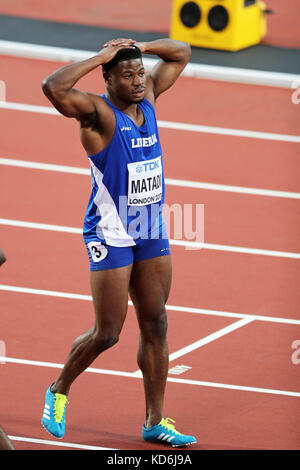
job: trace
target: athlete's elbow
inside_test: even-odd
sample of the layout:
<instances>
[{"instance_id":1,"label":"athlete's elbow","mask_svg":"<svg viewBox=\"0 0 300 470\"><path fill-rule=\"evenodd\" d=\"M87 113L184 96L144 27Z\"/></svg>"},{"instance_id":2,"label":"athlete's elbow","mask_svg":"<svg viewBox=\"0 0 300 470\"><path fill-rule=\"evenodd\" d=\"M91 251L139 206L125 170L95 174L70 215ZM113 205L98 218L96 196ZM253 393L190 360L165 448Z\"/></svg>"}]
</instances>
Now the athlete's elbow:
<instances>
[{"instance_id":1,"label":"athlete's elbow","mask_svg":"<svg viewBox=\"0 0 300 470\"><path fill-rule=\"evenodd\" d=\"M55 81L51 77L46 79L42 81L42 88L45 95L55 108L63 115L67 117L74 117L74 112L70 112L69 108L66 104L65 99L66 101L66 95L65 91L61 89Z\"/></svg>"},{"instance_id":2,"label":"athlete's elbow","mask_svg":"<svg viewBox=\"0 0 300 470\"><path fill-rule=\"evenodd\" d=\"M51 78L48 77L43 80L41 85L44 93L47 97L52 96L55 94L55 85L51 79Z\"/></svg>"},{"instance_id":3,"label":"athlete's elbow","mask_svg":"<svg viewBox=\"0 0 300 470\"><path fill-rule=\"evenodd\" d=\"M61 88L56 81L52 77L48 77L42 81L42 89L45 95L51 100L55 99L56 100L60 99L61 98L63 93L62 92Z\"/></svg>"},{"instance_id":4,"label":"athlete's elbow","mask_svg":"<svg viewBox=\"0 0 300 470\"><path fill-rule=\"evenodd\" d=\"M48 91L49 91L50 87L50 80L49 78L45 78L45 80L44 78L41 84L42 88L42 89L44 92L44 93Z\"/></svg>"},{"instance_id":5,"label":"athlete's elbow","mask_svg":"<svg viewBox=\"0 0 300 470\"><path fill-rule=\"evenodd\" d=\"M183 43L182 44L182 57L183 61L187 63L190 60L191 56L192 53L190 44L185 42Z\"/></svg>"},{"instance_id":6,"label":"athlete's elbow","mask_svg":"<svg viewBox=\"0 0 300 470\"><path fill-rule=\"evenodd\" d=\"M0 266L6 262L6 257L4 253L4 251L3 253L0 249Z\"/></svg>"},{"instance_id":7,"label":"athlete's elbow","mask_svg":"<svg viewBox=\"0 0 300 470\"><path fill-rule=\"evenodd\" d=\"M191 57L191 47L188 43L180 41L174 41L176 45L174 60L184 65L188 63Z\"/></svg>"}]
</instances>

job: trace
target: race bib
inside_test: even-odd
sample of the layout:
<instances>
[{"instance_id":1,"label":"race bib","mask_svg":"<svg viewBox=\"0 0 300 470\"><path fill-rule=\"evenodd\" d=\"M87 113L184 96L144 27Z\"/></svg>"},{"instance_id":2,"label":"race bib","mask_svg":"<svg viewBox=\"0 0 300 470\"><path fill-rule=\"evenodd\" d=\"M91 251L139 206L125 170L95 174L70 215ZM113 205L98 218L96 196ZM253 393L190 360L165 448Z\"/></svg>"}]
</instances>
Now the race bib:
<instances>
[{"instance_id":1,"label":"race bib","mask_svg":"<svg viewBox=\"0 0 300 470\"><path fill-rule=\"evenodd\" d=\"M97 263L104 259L107 256L108 252L106 247L100 242L91 242L87 244L90 251L93 261Z\"/></svg>"},{"instance_id":2,"label":"race bib","mask_svg":"<svg viewBox=\"0 0 300 470\"><path fill-rule=\"evenodd\" d=\"M157 158L145 161L141 161L128 164L128 206L140 206L152 204L161 201L162 197L162 168L161 157L157 157Z\"/></svg>"}]
</instances>

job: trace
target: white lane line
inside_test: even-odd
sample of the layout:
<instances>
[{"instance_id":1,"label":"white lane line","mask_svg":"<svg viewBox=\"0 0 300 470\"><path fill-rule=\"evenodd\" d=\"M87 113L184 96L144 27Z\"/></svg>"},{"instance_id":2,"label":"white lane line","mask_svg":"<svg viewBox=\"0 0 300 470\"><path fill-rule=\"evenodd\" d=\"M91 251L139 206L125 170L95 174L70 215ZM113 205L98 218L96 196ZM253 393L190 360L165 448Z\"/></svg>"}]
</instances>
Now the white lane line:
<instances>
[{"instance_id":1,"label":"white lane line","mask_svg":"<svg viewBox=\"0 0 300 470\"><path fill-rule=\"evenodd\" d=\"M32 169L59 172L66 173L83 175L90 176L91 172L89 168L84 168L57 164L53 164L38 162L29 161L7 158L0 158L0 163L1 165Z\"/></svg>"},{"instance_id":2,"label":"white lane line","mask_svg":"<svg viewBox=\"0 0 300 470\"><path fill-rule=\"evenodd\" d=\"M1 340L0 341L0 355L1 357L5 357L6 355L6 345L5 341ZM0 364L5 364L5 362L1 362L0 360Z\"/></svg>"},{"instance_id":3,"label":"white lane line","mask_svg":"<svg viewBox=\"0 0 300 470\"><path fill-rule=\"evenodd\" d=\"M203 381L174 378L168 377L166 381L181 384L190 385L219 388L242 391L256 392L268 394L281 395L287 396L300 397L300 392L282 390L262 388L243 386L237 385ZM13 363L15 364L42 367L62 368L63 364L52 363L48 362L37 361L6 357L0 357L0 361L6 361L6 363ZM87 372L109 375L120 376L131 378L136 378L140 379L141 377L128 372L116 371L101 369L89 368L84 371ZM4 368L8 366L0 366Z\"/></svg>"},{"instance_id":4,"label":"white lane line","mask_svg":"<svg viewBox=\"0 0 300 470\"><path fill-rule=\"evenodd\" d=\"M25 442L35 444L46 445L63 447L80 449L89 450L119 450L117 449L102 447L92 446L88 445L72 443L47 440L17 436L8 436L12 441Z\"/></svg>"},{"instance_id":5,"label":"white lane line","mask_svg":"<svg viewBox=\"0 0 300 470\"><path fill-rule=\"evenodd\" d=\"M253 195L274 197L296 199L300 199L300 193L284 191L272 190L257 188L253 188L219 184L193 181L167 178L165 178L166 185L197 189L220 191ZM80 175L90 176L90 169L88 168L77 167L62 165L28 161L9 158L0 158L0 165L10 166L31 169L59 172Z\"/></svg>"},{"instance_id":6,"label":"white lane line","mask_svg":"<svg viewBox=\"0 0 300 470\"><path fill-rule=\"evenodd\" d=\"M203 249L236 253L252 255L258 255L294 259L300 259L300 253L260 249L225 245L198 242L183 240L177 240L169 239L170 245L185 247L188 249L198 250ZM77 234L82 234L82 229L80 228L65 226L17 220L0 218L0 225L3 225L17 227L57 232Z\"/></svg>"},{"instance_id":7,"label":"white lane line","mask_svg":"<svg viewBox=\"0 0 300 470\"><path fill-rule=\"evenodd\" d=\"M288 252L251 248L232 246L226 245L196 242L181 240L170 240L170 245L181 246L192 249L203 249L236 253L252 255L256 255L276 257L294 259L300 259L300 253Z\"/></svg>"},{"instance_id":8,"label":"white lane line","mask_svg":"<svg viewBox=\"0 0 300 470\"><path fill-rule=\"evenodd\" d=\"M182 306L166 305L166 309L169 311L174 311L178 312L212 316L225 317L239 319L248 319L251 321L256 320L266 322L296 325L300 325L300 320L294 319L270 316L257 315L242 313L222 311L207 309L188 307ZM63 292L46 290L0 284L0 290L8 292L21 293L46 296L69 299L88 301L92 301L92 295L87 295ZM128 305L133 306L132 301L128 301Z\"/></svg>"},{"instance_id":9,"label":"white lane line","mask_svg":"<svg viewBox=\"0 0 300 470\"><path fill-rule=\"evenodd\" d=\"M42 289L38 289L23 287L7 285L0 284L0 290L19 293L24 293L29 294L46 296L62 298L71 299L77 300L92 301L92 296L90 295L86 295L71 293L55 291L46 290Z\"/></svg>"},{"instance_id":10,"label":"white lane line","mask_svg":"<svg viewBox=\"0 0 300 470\"><path fill-rule=\"evenodd\" d=\"M253 392L269 394L280 395L295 397L300 398L300 393L292 391L287 391L272 389L261 388L236 385L219 383L214 382L200 381L175 378L167 378L168 382L172 382L179 383L187 385L193 385L198 386L218 388L232 390Z\"/></svg>"},{"instance_id":11,"label":"white lane line","mask_svg":"<svg viewBox=\"0 0 300 470\"><path fill-rule=\"evenodd\" d=\"M26 104L22 103L17 103L4 101L0 101L0 108L2 109L13 110L29 112L49 115L62 116L62 114L58 112L55 108L37 105Z\"/></svg>"},{"instance_id":12,"label":"white lane line","mask_svg":"<svg viewBox=\"0 0 300 470\"><path fill-rule=\"evenodd\" d=\"M169 362L179 358L180 357L198 349L203 346L232 332L254 321L250 318L243 318L238 321L231 324L191 344L180 349L169 355ZM141 370L139 369L133 373L136 376L142 376Z\"/></svg>"},{"instance_id":13,"label":"white lane line","mask_svg":"<svg viewBox=\"0 0 300 470\"><path fill-rule=\"evenodd\" d=\"M285 134L274 133L254 131L238 129L224 128L219 127L185 123L165 121L157 120L158 127L175 130L221 135L248 138L296 143L300 143L300 136ZM0 108L10 110L15 110L28 112L62 116L55 108L43 106L19 103L0 101Z\"/></svg>"},{"instance_id":14,"label":"white lane line","mask_svg":"<svg viewBox=\"0 0 300 470\"><path fill-rule=\"evenodd\" d=\"M274 72L251 69L246 69L234 67L229 67L192 63L188 63L182 74L184 76L210 80L218 80L245 84L291 88L295 87L294 83L300 83L300 76L296 74ZM41 45L11 41L0 40L0 54L43 60L65 62L85 60L97 54L97 51L89 51L67 48ZM152 59L147 57L143 57L143 62L147 71L157 64L157 59Z\"/></svg>"},{"instance_id":15,"label":"white lane line","mask_svg":"<svg viewBox=\"0 0 300 470\"><path fill-rule=\"evenodd\" d=\"M277 141L299 143L300 141L300 136L283 134L244 130L238 129L224 128L212 126L208 126L176 122L164 121L158 121L159 127L163 128L194 132L214 134L221 135L248 138L268 140Z\"/></svg>"},{"instance_id":16,"label":"white lane line","mask_svg":"<svg viewBox=\"0 0 300 470\"><path fill-rule=\"evenodd\" d=\"M41 361L30 360L15 358L4 356L5 357L0 357L0 361L7 363L11 363L24 365L37 366L49 368L53 368L62 369L64 365L59 363L56 363ZM111 370L95 368L90 367L85 370L85 372L89 372L99 374L127 377L133 377L131 372Z\"/></svg>"},{"instance_id":17,"label":"white lane line","mask_svg":"<svg viewBox=\"0 0 300 470\"><path fill-rule=\"evenodd\" d=\"M172 361L199 348L236 330L252 322L254 320L250 318L244 318L227 326L199 340L169 355L169 361Z\"/></svg>"},{"instance_id":18,"label":"white lane line","mask_svg":"<svg viewBox=\"0 0 300 470\"><path fill-rule=\"evenodd\" d=\"M83 230L80 228L50 224L32 222L15 220L9 219L2 219L1 217L0 221L0 225L6 225L10 226L41 230L52 231L67 233L78 234L82 234Z\"/></svg>"},{"instance_id":19,"label":"white lane line","mask_svg":"<svg viewBox=\"0 0 300 470\"><path fill-rule=\"evenodd\" d=\"M296 199L300 199L300 193L286 191L276 190L272 190L260 188L256 188L236 186L219 184L211 183L190 181L186 180L182 180L166 178L165 181L167 185L198 189L237 193L251 195L274 197Z\"/></svg>"}]
</instances>

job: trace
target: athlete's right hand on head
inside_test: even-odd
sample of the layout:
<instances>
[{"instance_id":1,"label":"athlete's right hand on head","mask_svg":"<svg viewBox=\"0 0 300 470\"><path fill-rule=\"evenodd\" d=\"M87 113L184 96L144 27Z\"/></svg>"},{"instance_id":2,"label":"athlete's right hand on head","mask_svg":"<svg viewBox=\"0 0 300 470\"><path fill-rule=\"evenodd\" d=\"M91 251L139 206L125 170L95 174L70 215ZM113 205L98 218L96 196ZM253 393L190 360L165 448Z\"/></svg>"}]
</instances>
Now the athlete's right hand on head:
<instances>
[{"instance_id":1,"label":"athlete's right hand on head","mask_svg":"<svg viewBox=\"0 0 300 470\"><path fill-rule=\"evenodd\" d=\"M113 59L119 50L126 48L133 48L135 43L135 41L128 39L129 40L123 39L117 39L119 40L114 40L110 41L104 45L102 49L99 51L98 55L102 55L101 56L103 60L103 64L108 62Z\"/></svg>"}]
</instances>

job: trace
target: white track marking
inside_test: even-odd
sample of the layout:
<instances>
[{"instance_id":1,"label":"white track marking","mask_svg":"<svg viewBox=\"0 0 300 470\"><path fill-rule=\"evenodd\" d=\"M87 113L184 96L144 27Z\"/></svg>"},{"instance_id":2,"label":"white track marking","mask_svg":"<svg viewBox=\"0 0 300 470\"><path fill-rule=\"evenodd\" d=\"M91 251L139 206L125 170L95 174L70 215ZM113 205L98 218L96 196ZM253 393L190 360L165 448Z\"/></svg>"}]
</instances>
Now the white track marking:
<instances>
[{"instance_id":1,"label":"white track marking","mask_svg":"<svg viewBox=\"0 0 300 470\"><path fill-rule=\"evenodd\" d=\"M89 450L119 450L117 449L109 448L86 445L73 443L54 441L55 440L45 440L33 438L24 437L20 436L8 436L12 441L25 442L35 444L46 445L63 447L80 449Z\"/></svg>"},{"instance_id":2,"label":"white track marking","mask_svg":"<svg viewBox=\"0 0 300 470\"><path fill-rule=\"evenodd\" d=\"M165 178L166 185L182 187L187 188L218 191L229 192L253 195L274 197L296 199L300 199L300 193L291 192L285 191L271 190L260 188L253 188L219 184L193 181L167 178ZM0 165L39 170L58 172L80 175L90 176L90 169L86 168L77 167L62 165L28 161L9 158L0 158Z\"/></svg>"},{"instance_id":3,"label":"white track marking","mask_svg":"<svg viewBox=\"0 0 300 470\"><path fill-rule=\"evenodd\" d=\"M83 175L90 176L91 172L89 168L82 168L78 167L46 163L29 161L15 159L5 158L0 158L0 163L1 165L32 169L49 171L66 173Z\"/></svg>"},{"instance_id":4,"label":"white track marking","mask_svg":"<svg viewBox=\"0 0 300 470\"><path fill-rule=\"evenodd\" d=\"M238 321L227 326L187 346L180 349L169 355L169 362L174 360L199 348L236 330L254 321L250 318L243 318ZM139 369L133 373L137 378L142 376L141 370Z\"/></svg>"},{"instance_id":5,"label":"white track marking","mask_svg":"<svg viewBox=\"0 0 300 470\"><path fill-rule=\"evenodd\" d=\"M24 365L37 366L49 368L53 368L62 369L65 364L56 363L41 361L30 360L15 358L8 357L0 357L0 361L5 360L6 363L11 363ZM89 367L84 371L99 374L127 377L132 377L132 373L130 372L111 370L102 369Z\"/></svg>"},{"instance_id":6,"label":"white track marking","mask_svg":"<svg viewBox=\"0 0 300 470\"><path fill-rule=\"evenodd\" d=\"M71 293L61 292L57 291L53 291L41 289L37 289L22 287L6 285L1 284L0 286L0 290L12 292L31 294L38 295L54 297L70 299L79 300L92 301L92 296L90 295L86 295Z\"/></svg>"},{"instance_id":7,"label":"white track marking","mask_svg":"<svg viewBox=\"0 0 300 470\"><path fill-rule=\"evenodd\" d=\"M169 239L170 245L179 246L195 250L205 249L210 250L230 252L243 254L267 256L294 259L300 259L300 253L260 249L225 245L196 242L184 240L177 240ZM17 227L33 229L76 234L82 234L82 229L80 228L42 223L32 222L0 218L0 225L12 226Z\"/></svg>"},{"instance_id":8,"label":"white track marking","mask_svg":"<svg viewBox=\"0 0 300 470\"><path fill-rule=\"evenodd\" d=\"M207 387L226 389L231 390L244 391L261 393L288 396L300 398L300 393L292 391L287 391L272 389L261 388L236 385L202 381L182 379L176 378L167 378L168 382L172 382L179 383L187 385L191 385Z\"/></svg>"},{"instance_id":9,"label":"white track marking","mask_svg":"<svg viewBox=\"0 0 300 470\"><path fill-rule=\"evenodd\" d=\"M0 219L0 225L6 225L10 226L27 228L34 229L50 231L54 231L66 233L78 234L82 234L83 230L80 228L50 224L32 222L15 220L9 219Z\"/></svg>"},{"instance_id":10,"label":"white track marking","mask_svg":"<svg viewBox=\"0 0 300 470\"><path fill-rule=\"evenodd\" d=\"M5 102L6 100L6 85L5 81L1 80L0 81L0 102Z\"/></svg>"},{"instance_id":11,"label":"white track marking","mask_svg":"<svg viewBox=\"0 0 300 470\"><path fill-rule=\"evenodd\" d=\"M250 318L244 318L227 326L189 345L169 355L169 361L172 361L201 347L234 331L254 321Z\"/></svg>"},{"instance_id":12,"label":"white track marking","mask_svg":"<svg viewBox=\"0 0 300 470\"><path fill-rule=\"evenodd\" d=\"M162 128L172 129L184 131L213 134L238 137L258 139L277 141L287 142L300 143L300 136L283 134L244 130L238 129L224 128L212 126L208 126L176 122L164 121L158 121L158 126Z\"/></svg>"},{"instance_id":13,"label":"white track marking","mask_svg":"<svg viewBox=\"0 0 300 470\"><path fill-rule=\"evenodd\" d=\"M196 242L181 240L170 240L170 245L181 246L197 250L198 249L203 249L236 253L252 255L256 255L276 257L283 258L296 259L300 259L300 253L278 251L243 247L225 245L206 243Z\"/></svg>"},{"instance_id":14,"label":"white track marking","mask_svg":"<svg viewBox=\"0 0 300 470\"><path fill-rule=\"evenodd\" d=\"M165 121L157 120L158 127L175 130L222 135L238 137L258 139L296 143L300 143L300 136L285 134L263 132L246 130L225 128L218 127L176 122ZM8 102L1 101L0 104L0 108L10 110L24 111L27 112L62 116L55 108L43 106L20 103Z\"/></svg>"},{"instance_id":15,"label":"white track marking","mask_svg":"<svg viewBox=\"0 0 300 470\"><path fill-rule=\"evenodd\" d=\"M203 381L193 380L174 378L168 377L166 381L180 384L200 386L226 389L233 390L255 392L269 394L289 396L296 397L300 397L300 392L282 390L261 388L219 383ZM52 363L48 362L35 361L16 358L5 357L5 361L8 363L13 363L15 364L42 367L62 368L63 364ZM101 374L108 375L121 376L131 378L136 378L140 379L141 377L132 373L125 372L121 371L116 371L101 369L87 368L84 373L88 372ZM0 361L4 358L0 357ZM6 366L0 366L3 367L8 367Z\"/></svg>"},{"instance_id":16,"label":"white track marking","mask_svg":"<svg viewBox=\"0 0 300 470\"><path fill-rule=\"evenodd\" d=\"M6 354L6 343L2 340L0 340L0 356L4 358L5 358ZM5 360L1 360L3 361L0 361L0 364L5 364Z\"/></svg>"},{"instance_id":17,"label":"white track marking","mask_svg":"<svg viewBox=\"0 0 300 470\"><path fill-rule=\"evenodd\" d=\"M272 190L260 188L256 188L237 186L219 184L203 182L199 182L166 178L165 181L167 185L174 186L197 189L218 191L238 193L242 194L263 196L284 198L295 199L300 199L300 193L286 191L276 190Z\"/></svg>"},{"instance_id":18,"label":"white track marking","mask_svg":"<svg viewBox=\"0 0 300 470\"><path fill-rule=\"evenodd\" d=\"M274 323L290 324L295 325L300 325L300 320L279 317L258 315L223 311L180 306L166 305L166 309L169 311L183 312L203 315L224 317L240 319L247 318L252 321L255 320ZM46 290L0 284L0 290L10 292L21 293L46 296L69 299L88 301L92 301L92 295L87 295ZM128 305L133 306L132 301L128 301Z\"/></svg>"},{"instance_id":19,"label":"white track marking","mask_svg":"<svg viewBox=\"0 0 300 470\"><path fill-rule=\"evenodd\" d=\"M37 105L26 104L22 103L9 102L5 101L0 101L0 108L3 109L21 111L42 114L60 116L62 116L62 114L58 112L55 108Z\"/></svg>"},{"instance_id":20,"label":"white track marking","mask_svg":"<svg viewBox=\"0 0 300 470\"><path fill-rule=\"evenodd\" d=\"M215 80L245 84L280 87L287 88L293 88L295 82L300 82L300 76L295 74L283 73L264 71L234 67L229 67L209 65L204 64L188 63L181 75L185 76L210 80ZM65 62L85 60L97 54L97 51L87 51L68 48L41 45L10 41L0 40L0 53L13 56L43 60ZM143 57L143 61L146 69L150 71L156 64L158 59Z\"/></svg>"}]
</instances>

